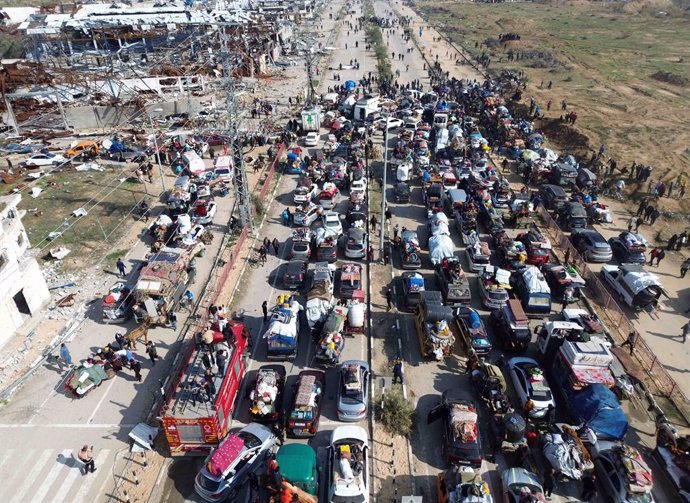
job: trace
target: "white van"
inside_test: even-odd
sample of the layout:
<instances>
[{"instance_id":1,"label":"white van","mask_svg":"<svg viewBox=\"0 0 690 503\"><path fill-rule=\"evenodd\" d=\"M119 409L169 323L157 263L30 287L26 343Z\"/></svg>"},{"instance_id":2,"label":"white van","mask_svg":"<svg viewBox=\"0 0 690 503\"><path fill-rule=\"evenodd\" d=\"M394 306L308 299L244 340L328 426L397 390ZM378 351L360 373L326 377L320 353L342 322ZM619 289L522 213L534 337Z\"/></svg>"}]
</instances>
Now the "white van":
<instances>
[{"instance_id":1,"label":"white van","mask_svg":"<svg viewBox=\"0 0 690 503\"><path fill-rule=\"evenodd\" d=\"M181 157L185 168L193 175L198 176L202 175L206 171L206 167L204 162L198 155L195 151L191 150L190 151L184 152Z\"/></svg>"},{"instance_id":2,"label":"white van","mask_svg":"<svg viewBox=\"0 0 690 503\"><path fill-rule=\"evenodd\" d=\"M417 119L413 118L407 118L404 122L404 129L410 131L414 133L421 124L421 121Z\"/></svg>"},{"instance_id":3,"label":"white van","mask_svg":"<svg viewBox=\"0 0 690 503\"><path fill-rule=\"evenodd\" d=\"M220 179L226 181L230 181L233 175L233 162L231 156L220 156L216 158L214 165L214 174L215 178Z\"/></svg>"}]
</instances>

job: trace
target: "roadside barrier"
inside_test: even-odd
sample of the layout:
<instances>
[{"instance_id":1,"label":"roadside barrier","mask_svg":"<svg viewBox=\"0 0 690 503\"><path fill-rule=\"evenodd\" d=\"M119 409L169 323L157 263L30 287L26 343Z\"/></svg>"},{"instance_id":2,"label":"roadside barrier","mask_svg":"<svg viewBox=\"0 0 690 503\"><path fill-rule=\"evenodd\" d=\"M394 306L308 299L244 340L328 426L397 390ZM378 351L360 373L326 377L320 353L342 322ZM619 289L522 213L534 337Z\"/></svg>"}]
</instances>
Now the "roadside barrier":
<instances>
[{"instance_id":1,"label":"roadside barrier","mask_svg":"<svg viewBox=\"0 0 690 503\"><path fill-rule=\"evenodd\" d=\"M637 330L597 275L588 266L586 262L544 207L540 206L537 210L546 228L552 239L552 245L556 245L563 253L568 255L568 262L576 267L578 271L587 284L589 302L596 311L598 316L606 325L609 330L610 336L618 346L626 340L630 331ZM650 379L662 395L669 399L684 419L690 424L690 401L645 341L639 337L631 356L626 358L627 352L623 354L617 354L623 366L633 375L643 371Z\"/></svg>"}]
</instances>

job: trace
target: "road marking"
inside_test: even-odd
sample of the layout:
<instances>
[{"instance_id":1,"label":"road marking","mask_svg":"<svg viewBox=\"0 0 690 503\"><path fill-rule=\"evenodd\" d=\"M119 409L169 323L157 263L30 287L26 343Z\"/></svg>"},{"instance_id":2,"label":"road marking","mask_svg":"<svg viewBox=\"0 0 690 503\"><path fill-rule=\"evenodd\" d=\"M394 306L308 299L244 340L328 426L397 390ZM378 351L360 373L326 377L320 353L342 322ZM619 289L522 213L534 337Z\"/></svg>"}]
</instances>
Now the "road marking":
<instances>
[{"instance_id":1,"label":"road marking","mask_svg":"<svg viewBox=\"0 0 690 503\"><path fill-rule=\"evenodd\" d=\"M48 474L42 481L37 492L36 491L32 497L32 501L42 501L45 496L47 495L50 490L52 485L66 466L61 463L56 461L55 465ZM65 459L72 454L72 449L66 449L61 452L61 454ZM30 487L30 484L26 485Z\"/></svg>"},{"instance_id":2,"label":"road marking","mask_svg":"<svg viewBox=\"0 0 690 503\"><path fill-rule=\"evenodd\" d=\"M22 481L20 490L16 493L11 501L14 503L22 503L27 493L32 490L35 482L40 475L44 467L53 457L55 451L49 450L44 450L37 460L33 462L29 470L25 473L26 477ZM62 463L55 461L56 465L60 467Z\"/></svg>"},{"instance_id":3,"label":"road marking","mask_svg":"<svg viewBox=\"0 0 690 503\"><path fill-rule=\"evenodd\" d=\"M55 498L45 503L60 503L65 500L77 477L82 474L80 463L75 457L71 457L66 464L70 469L68 475L64 478L63 482L55 493Z\"/></svg>"},{"instance_id":4,"label":"road marking","mask_svg":"<svg viewBox=\"0 0 690 503\"><path fill-rule=\"evenodd\" d=\"M91 423L98 411L103 402L110 394L111 389L113 386L118 380L116 379L112 379L112 381L94 409L93 412L89 418L87 422L87 423Z\"/></svg>"},{"instance_id":5,"label":"road marking","mask_svg":"<svg viewBox=\"0 0 690 503\"><path fill-rule=\"evenodd\" d=\"M91 424L75 423L53 423L49 424L0 424L0 429L27 429L50 428L85 428L100 429L98 428L109 429L132 428L136 426L136 424L107 424L95 423Z\"/></svg>"},{"instance_id":6,"label":"road marking","mask_svg":"<svg viewBox=\"0 0 690 503\"><path fill-rule=\"evenodd\" d=\"M35 449L19 450L20 455L10 458L13 462L11 469L3 473L2 484L0 484L0 501L5 501L5 493L10 491L10 497L15 480L13 479L19 475L21 485L21 478L30 467L30 461L35 458L35 457L39 451ZM29 463L29 467L25 466Z\"/></svg>"},{"instance_id":7,"label":"road marking","mask_svg":"<svg viewBox=\"0 0 690 503\"><path fill-rule=\"evenodd\" d=\"M97 478L94 474L90 474L84 477L85 479L79 489L73 500L73 503L83 503L86 496ZM111 450L101 450L95 458L95 465L97 469L104 471L102 465L109 454ZM92 501L98 501L98 498L91 498ZM106 476L105 480L107 481L108 477Z\"/></svg>"}]
</instances>

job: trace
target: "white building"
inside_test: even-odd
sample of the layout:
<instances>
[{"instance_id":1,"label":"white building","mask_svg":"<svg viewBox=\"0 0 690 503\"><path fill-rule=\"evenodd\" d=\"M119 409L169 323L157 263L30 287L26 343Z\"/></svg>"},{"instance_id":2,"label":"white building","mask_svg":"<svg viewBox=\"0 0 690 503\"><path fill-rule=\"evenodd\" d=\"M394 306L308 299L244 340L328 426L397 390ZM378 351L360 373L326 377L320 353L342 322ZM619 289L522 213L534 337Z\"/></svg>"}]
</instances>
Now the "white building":
<instances>
[{"instance_id":1,"label":"white building","mask_svg":"<svg viewBox=\"0 0 690 503\"><path fill-rule=\"evenodd\" d=\"M50 294L41 270L35 258L28 254L29 241L21 218L25 212L21 212L16 208L21 200L21 194L0 197L0 347L9 341L17 330L32 316L38 314L50 299Z\"/></svg>"}]
</instances>

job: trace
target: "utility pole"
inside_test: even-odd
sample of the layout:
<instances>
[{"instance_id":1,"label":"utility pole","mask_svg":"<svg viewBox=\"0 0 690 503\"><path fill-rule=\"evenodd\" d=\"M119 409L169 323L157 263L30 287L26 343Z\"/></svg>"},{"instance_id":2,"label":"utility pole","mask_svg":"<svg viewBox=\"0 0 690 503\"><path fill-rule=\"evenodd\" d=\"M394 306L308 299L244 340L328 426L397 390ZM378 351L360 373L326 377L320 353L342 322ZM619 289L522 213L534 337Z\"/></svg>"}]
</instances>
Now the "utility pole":
<instances>
[{"instance_id":1,"label":"utility pole","mask_svg":"<svg viewBox=\"0 0 690 503\"><path fill-rule=\"evenodd\" d=\"M221 39L222 47L220 56L222 61L224 76L222 85L225 92L226 114L226 122L225 129L229 138L230 149L233 160L233 180L236 202L239 209L241 226L247 228L251 233L254 229L254 225L251 199L243 156L242 142L239 133L239 123L240 111L235 99L236 91L233 71L236 65L231 61L236 57L229 53L227 45L227 37L224 26L221 26Z\"/></svg>"},{"instance_id":2,"label":"utility pole","mask_svg":"<svg viewBox=\"0 0 690 503\"><path fill-rule=\"evenodd\" d=\"M382 191L381 202L380 240L381 244L380 250L382 259L383 259L385 251L385 226L386 192L387 174L388 166L387 168L388 150L389 112L385 113L384 139L383 146L384 154L383 173L381 191Z\"/></svg>"}]
</instances>

